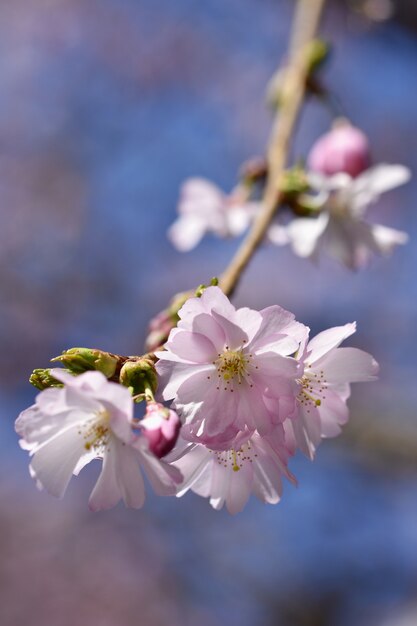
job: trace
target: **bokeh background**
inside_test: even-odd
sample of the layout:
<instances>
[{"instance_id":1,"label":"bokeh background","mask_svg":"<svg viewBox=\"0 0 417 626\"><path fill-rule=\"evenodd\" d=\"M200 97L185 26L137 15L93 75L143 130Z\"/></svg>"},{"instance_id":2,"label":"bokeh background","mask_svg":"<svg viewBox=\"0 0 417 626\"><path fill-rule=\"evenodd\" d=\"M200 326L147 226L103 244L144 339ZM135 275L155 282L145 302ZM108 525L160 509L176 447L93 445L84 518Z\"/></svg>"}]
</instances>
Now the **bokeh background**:
<instances>
[{"instance_id":1,"label":"bokeh background","mask_svg":"<svg viewBox=\"0 0 417 626\"><path fill-rule=\"evenodd\" d=\"M289 0L65 0L1 0L0 5L0 410L1 421L0 528L0 622L2 626L131 626L259 626L415 626L417 622L417 425L416 344L417 180L385 196L373 213L376 220L409 231L411 242L388 260L376 260L369 270L353 275L329 260L315 268L284 249L264 248L253 262L236 295L236 303L258 308L279 302L315 331L357 319L359 331L352 343L372 352L381 363L381 381L354 390L351 423L341 440L324 443L314 464L298 456L291 465L299 480L298 490L288 485L282 502L274 508L252 501L238 517L212 511L207 502L189 493L183 500L148 498L144 511L115 510L95 515L87 510L87 497L99 468L95 463L71 485L63 502L37 492L28 474L26 454L18 448L12 424L16 415L33 401L35 393L26 380L34 367L47 367L49 358L74 345L99 347L123 354L141 352L147 321L174 293L200 283L221 272L238 243L207 238L196 251L182 256L166 240L166 229L174 218L179 185L188 176L203 175L230 190L242 161L263 152L271 121L264 99L265 86L285 50L293 2ZM409 1L355 0L330 3L323 29L335 48L325 79L340 99L348 116L371 136L375 161L404 163L417 173L417 65L416 10ZM292 156L302 156L330 122L328 110L310 102L302 118Z\"/></svg>"}]
</instances>

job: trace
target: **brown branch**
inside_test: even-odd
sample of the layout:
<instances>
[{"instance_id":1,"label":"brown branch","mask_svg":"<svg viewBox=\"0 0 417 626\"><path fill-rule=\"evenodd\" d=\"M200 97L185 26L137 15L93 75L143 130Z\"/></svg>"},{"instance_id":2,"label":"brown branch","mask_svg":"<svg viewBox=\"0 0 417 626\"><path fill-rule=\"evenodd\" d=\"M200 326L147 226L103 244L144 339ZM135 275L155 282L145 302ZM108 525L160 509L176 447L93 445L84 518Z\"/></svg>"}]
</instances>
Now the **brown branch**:
<instances>
[{"instance_id":1,"label":"brown branch","mask_svg":"<svg viewBox=\"0 0 417 626\"><path fill-rule=\"evenodd\" d=\"M276 212L280 197L280 189L283 173L287 163L290 144L304 100L306 91L306 81L309 69L309 56L306 51L309 45L316 35L324 6L326 0L298 0L289 49L289 62L285 69L282 87L280 87L280 106L272 130L268 151L268 177L263 202L263 209L256 218L251 229L232 260L220 278L220 285L224 292L230 296L236 287L243 272L254 254L262 242Z\"/></svg>"}]
</instances>

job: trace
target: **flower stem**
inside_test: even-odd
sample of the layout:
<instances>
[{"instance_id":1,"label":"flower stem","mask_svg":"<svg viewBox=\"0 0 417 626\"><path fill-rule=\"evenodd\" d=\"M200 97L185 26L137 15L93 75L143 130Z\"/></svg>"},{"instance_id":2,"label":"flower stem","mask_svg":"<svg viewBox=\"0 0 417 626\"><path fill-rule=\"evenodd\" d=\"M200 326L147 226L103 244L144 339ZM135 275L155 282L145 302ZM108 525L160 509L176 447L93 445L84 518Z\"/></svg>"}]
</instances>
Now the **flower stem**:
<instances>
[{"instance_id":1,"label":"flower stem","mask_svg":"<svg viewBox=\"0 0 417 626\"><path fill-rule=\"evenodd\" d=\"M268 163L268 176L263 201L263 210L259 213L246 237L220 279L220 287L229 297L234 291L241 276L255 252L261 244L274 217L280 201L282 176L287 163L291 141L306 93L306 81L309 69L309 57L306 51L309 45L316 35L323 10L326 0L298 0L297 7L293 23L291 40L289 48L289 61L285 71L279 107L273 126L269 143L267 159Z\"/></svg>"}]
</instances>

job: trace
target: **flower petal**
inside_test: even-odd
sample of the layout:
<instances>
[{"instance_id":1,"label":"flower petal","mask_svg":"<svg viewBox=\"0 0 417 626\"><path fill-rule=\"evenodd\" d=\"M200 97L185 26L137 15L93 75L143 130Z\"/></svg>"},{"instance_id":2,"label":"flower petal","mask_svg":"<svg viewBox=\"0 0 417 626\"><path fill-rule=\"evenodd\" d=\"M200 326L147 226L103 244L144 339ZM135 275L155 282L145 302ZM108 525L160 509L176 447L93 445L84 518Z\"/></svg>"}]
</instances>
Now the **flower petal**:
<instances>
[{"instance_id":1,"label":"flower petal","mask_svg":"<svg viewBox=\"0 0 417 626\"><path fill-rule=\"evenodd\" d=\"M307 355L306 359L310 364L315 362L323 356L335 348L336 348L348 337L356 332L356 322L345 324L344 326L334 327L320 333L313 338L309 343L307 347Z\"/></svg>"},{"instance_id":2,"label":"flower petal","mask_svg":"<svg viewBox=\"0 0 417 626\"><path fill-rule=\"evenodd\" d=\"M86 453L83 436L79 432L79 426L75 424L60 432L37 449L34 455L30 466L33 474L37 480L50 494L59 498L63 496L71 478L74 470L82 456Z\"/></svg>"},{"instance_id":3,"label":"flower petal","mask_svg":"<svg viewBox=\"0 0 417 626\"><path fill-rule=\"evenodd\" d=\"M376 380L379 369L378 365L374 358L369 354L356 348L338 348L322 358L321 360L316 362L315 368L324 370L324 376L327 383L332 384L363 382Z\"/></svg>"},{"instance_id":4,"label":"flower petal","mask_svg":"<svg viewBox=\"0 0 417 626\"><path fill-rule=\"evenodd\" d=\"M184 330L180 330L171 338L171 334L169 340L165 345L166 350L170 351L177 355L182 359L186 361L200 364L207 363L211 363L217 356L216 349L212 342L204 335L197 332L192 332Z\"/></svg>"},{"instance_id":5,"label":"flower petal","mask_svg":"<svg viewBox=\"0 0 417 626\"><path fill-rule=\"evenodd\" d=\"M125 445L113 436L103 456L102 470L89 499L89 506L92 511L105 510L113 507L122 499L127 507L134 508L142 508L145 498L144 484L139 465L139 456L136 450L132 447Z\"/></svg>"}]
</instances>

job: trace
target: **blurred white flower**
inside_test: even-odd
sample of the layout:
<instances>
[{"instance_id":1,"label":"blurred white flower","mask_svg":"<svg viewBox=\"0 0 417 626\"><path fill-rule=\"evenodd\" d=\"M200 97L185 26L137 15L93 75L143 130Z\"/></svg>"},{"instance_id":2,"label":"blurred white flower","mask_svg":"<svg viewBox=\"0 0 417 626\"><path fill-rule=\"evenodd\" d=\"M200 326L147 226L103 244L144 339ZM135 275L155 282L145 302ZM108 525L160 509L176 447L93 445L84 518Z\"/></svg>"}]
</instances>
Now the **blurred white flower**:
<instances>
[{"instance_id":1,"label":"blurred white flower","mask_svg":"<svg viewBox=\"0 0 417 626\"><path fill-rule=\"evenodd\" d=\"M404 232L365 221L366 209L378 200L381 194L407 182L411 176L409 169L403 166L381 164L367 170L355 178L343 172L329 177L316 173L309 173L308 178L310 186L317 194L317 198L304 198L308 204L315 204L318 211L318 217L295 218L286 227L276 223L270 229L268 234L269 240L278 245L289 243L298 256L317 260L322 250L351 269L357 269L366 265L374 254L389 255L397 245L404 244L408 241L408 235Z\"/></svg>"},{"instance_id":2,"label":"blurred white flower","mask_svg":"<svg viewBox=\"0 0 417 626\"><path fill-rule=\"evenodd\" d=\"M206 179L200 178L190 178L182 186L178 208L179 217L168 230L168 236L172 243L179 251L186 252L196 247L206 233L212 233L220 237L233 237L240 236L247 228L259 208L259 203L248 201L246 188L240 186L236 187L228 196L221 189Z\"/></svg>"}]
</instances>

